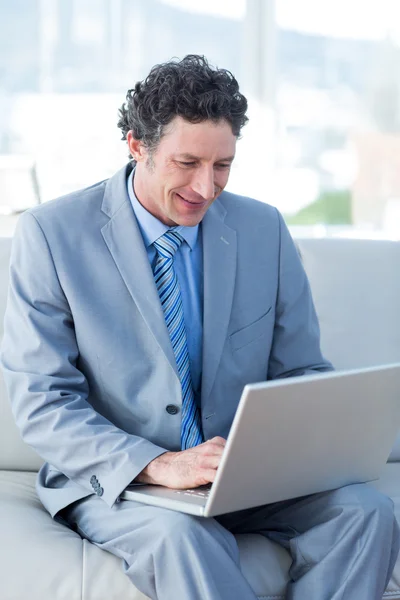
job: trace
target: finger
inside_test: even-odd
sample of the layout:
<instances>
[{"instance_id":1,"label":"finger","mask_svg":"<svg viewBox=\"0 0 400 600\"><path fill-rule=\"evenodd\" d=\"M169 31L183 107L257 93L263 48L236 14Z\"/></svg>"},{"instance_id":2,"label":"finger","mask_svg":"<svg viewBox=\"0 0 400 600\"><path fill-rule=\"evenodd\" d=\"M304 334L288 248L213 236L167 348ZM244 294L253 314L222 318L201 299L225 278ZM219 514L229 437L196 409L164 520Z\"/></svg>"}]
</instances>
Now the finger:
<instances>
[{"instance_id":1,"label":"finger","mask_svg":"<svg viewBox=\"0 0 400 600\"><path fill-rule=\"evenodd\" d=\"M219 436L214 436L216 437L212 438L206 442L206 443L215 445L224 448L226 444L226 440L223 438Z\"/></svg>"},{"instance_id":2,"label":"finger","mask_svg":"<svg viewBox=\"0 0 400 600\"><path fill-rule=\"evenodd\" d=\"M216 469L208 469L201 472L201 474L200 479L201 477L201 483L199 483L199 485L203 485L209 483L213 483L215 479L217 471Z\"/></svg>"},{"instance_id":3,"label":"finger","mask_svg":"<svg viewBox=\"0 0 400 600\"><path fill-rule=\"evenodd\" d=\"M210 441L221 444L225 446L226 444L226 439L220 436L216 436L212 438L211 439Z\"/></svg>"},{"instance_id":4,"label":"finger","mask_svg":"<svg viewBox=\"0 0 400 600\"><path fill-rule=\"evenodd\" d=\"M204 470L202 469L208 470L212 469L216 470L219 466L221 457L217 455L208 455L203 457L200 464L199 465L200 469Z\"/></svg>"},{"instance_id":5,"label":"finger","mask_svg":"<svg viewBox=\"0 0 400 600\"><path fill-rule=\"evenodd\" d=\"M204 458L211 457L216 457L219 461L224 451L224 447L220 445L210 443L206 443L195 447L196 448L190 449L194 451L193 453L197 455L197 460L201 462Z\"/></svg>"}]
</instances>

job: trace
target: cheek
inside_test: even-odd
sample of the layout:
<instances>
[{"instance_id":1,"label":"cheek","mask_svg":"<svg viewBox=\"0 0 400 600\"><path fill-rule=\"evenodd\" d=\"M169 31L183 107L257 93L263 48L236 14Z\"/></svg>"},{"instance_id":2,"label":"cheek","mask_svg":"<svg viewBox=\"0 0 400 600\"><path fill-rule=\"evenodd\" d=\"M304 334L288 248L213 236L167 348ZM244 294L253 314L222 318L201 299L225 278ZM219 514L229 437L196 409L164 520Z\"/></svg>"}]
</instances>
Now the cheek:
<instances>
[{"instance_id":1,"label":"cheek","mask_svg":"<svg viewBox=\"0 0 400 600\"><path fill-rule=\"evenodd\" d=\"M215 175L214 180L214 184L220 188L223 189L226 185L228 181L229 177L230 171L226 172L217 172Z\"/></svg>"},{"instance_id":2,"label":"cheek","mask_svg":"<svg viewBox=\"0 0 400 600\"><path fill-rule=\"evenodd\" d=\"M174 176L169 178L168 181L163 184L165 193L168 196L173 196L175 192L179 192L180 189L185 189L186 187L190 187L190 179L187 175L181 174L174 174Z\"/></svg>"}]
</instances>

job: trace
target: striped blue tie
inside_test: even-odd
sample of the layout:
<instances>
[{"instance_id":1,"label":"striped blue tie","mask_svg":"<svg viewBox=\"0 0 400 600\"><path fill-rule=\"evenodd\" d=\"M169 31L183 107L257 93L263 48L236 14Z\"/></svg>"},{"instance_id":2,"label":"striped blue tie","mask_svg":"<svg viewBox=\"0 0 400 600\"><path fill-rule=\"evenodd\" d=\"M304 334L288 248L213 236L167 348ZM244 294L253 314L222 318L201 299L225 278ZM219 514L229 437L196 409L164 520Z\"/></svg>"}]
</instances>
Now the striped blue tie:
<instances>
[{"instance_id":1,"label":"striped blue tie","mask_svg":"<svg viewBox=\"0 0 400 600\"><path fill-rule=\"evenodd\" d=\"M169 230L153 243L158 253L154 271L154 276L175 356L182 389L182 412L181 435L181 446L182 450L198 445L204 441L202 432L200 412L196 404L192 384L182 302L178 279L173 264L173 257L183 241L182 236L176 232Z\"/></svg>"}]
</instances>

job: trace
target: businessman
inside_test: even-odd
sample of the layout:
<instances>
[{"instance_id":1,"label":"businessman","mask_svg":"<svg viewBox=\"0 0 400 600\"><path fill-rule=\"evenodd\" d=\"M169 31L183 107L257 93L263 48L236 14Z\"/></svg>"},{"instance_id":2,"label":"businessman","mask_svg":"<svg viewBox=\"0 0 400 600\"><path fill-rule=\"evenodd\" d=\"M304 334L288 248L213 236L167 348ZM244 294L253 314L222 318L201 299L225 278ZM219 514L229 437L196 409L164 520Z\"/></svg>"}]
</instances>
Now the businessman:
<instances>
[{"instance_id":1,"label":"businessman","mask_svg":"<svg viewBox=\"0 0 400 600\"><path fill-rule=\"evenodd\" d=\"M381 600L399 550L399 535L390 500L366 485L356 485L208 520L120 499L121 493L132 480L181 488L194 487L213 481L243 387L246 383L329 370L333 367L321 356L318 325L308 282L291 237L278 211L271 206L224 191L235 154L237 140L246 121L247 103L230 71L212 68L203 57L193 55L153 67L147 78L128 92L118 123L132 160L110 179L25 212L19 221L12 249L10 287L1 360L15 418L24 439L46 460L38 475L37 488L40 499L52 516L71 525L85 538L121 558L123 569L134 585L152 600L255 600L255 594L241 572L234 533L259 532L286 547L293 557L286 597L291 600ZM269 477L258 463L258 477Z\"/></svg>"}]
</instances>

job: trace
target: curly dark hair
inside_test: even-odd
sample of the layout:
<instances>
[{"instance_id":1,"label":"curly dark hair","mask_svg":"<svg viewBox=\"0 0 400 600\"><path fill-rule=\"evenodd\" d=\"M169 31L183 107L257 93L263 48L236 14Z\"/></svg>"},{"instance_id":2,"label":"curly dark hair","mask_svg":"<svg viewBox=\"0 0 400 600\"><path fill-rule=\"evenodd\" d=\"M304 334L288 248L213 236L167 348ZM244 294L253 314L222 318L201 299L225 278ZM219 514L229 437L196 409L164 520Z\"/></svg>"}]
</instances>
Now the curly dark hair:
<instances>
[{"instance_id":1,"label":"curly dark hair","mask_svg":"<svg viewBox=\"0 0 400 600\"><path fill-rule=\"evenodd\" d=\"M197 123L210 119L216 122L223 119L230 123L234 135L239 137L242 128L248 120L246 116L247 100L239 91L239 84L230 71L211 67L204 56L190 54L186 56L180 61L176 59L154 66L145 80L137 83L133 89L128 90L125 103L120 107L118 126L122 132L122 139L126 140L128 131L132 130L134 138L141 141L152 152L157 146L164 132L165 127L178 115L192 123Z\"/></svg>"}]
</instances>

